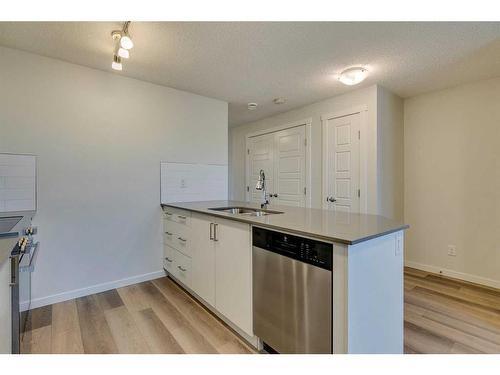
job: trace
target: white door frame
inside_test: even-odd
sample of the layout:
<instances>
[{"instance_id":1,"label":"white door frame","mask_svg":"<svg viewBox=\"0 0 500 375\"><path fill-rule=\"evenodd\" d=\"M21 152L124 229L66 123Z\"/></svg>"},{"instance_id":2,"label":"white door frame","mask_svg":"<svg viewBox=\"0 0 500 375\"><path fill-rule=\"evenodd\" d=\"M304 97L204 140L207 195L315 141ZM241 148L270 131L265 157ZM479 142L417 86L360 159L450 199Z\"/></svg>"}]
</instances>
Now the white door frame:
<instances>
[{"instance_id":1,"label":"white door frame","mask_svg":"<svg viewBox=\"0 0 500 375\"><path fill-rule=\"evenodd\" d=\"M308 118L306 119L292 122L270 128L248 133L245 138L245 197L246 201L250 201L250 193L246 187L250 185L250 160L248 152L250 138L266 134L274 133L279 131L301 126L305 126L305 130L306 148L305 152L306 178L306 207L311 207L312 198L311 189L312 185L311 174L312 161L311 160L311 134L312 118Z\"/></svg>"},{"instance_id":2,"label":"white door frame","mask_svg":"<svg viewBox=\"0 0 500 375\"><path fill-rule=\"evenodd\" d=\"M359 113L360 115L360 122L359 163L360 161L359 170L360 176L359 180L360 184L360 213L368 213L367 175L367 141L366 143L367 125L366 119L368 109L367 105L360 105L331 113L325 114L320 117L322 125L322 140L323 144L322 153L322 206L325 210L327 207L326 198L328 194L328 182L326 177L328 172L328 140L326 136L327 131L326 129L328 120L339 118Z\"/></svg>"}]
</instances>

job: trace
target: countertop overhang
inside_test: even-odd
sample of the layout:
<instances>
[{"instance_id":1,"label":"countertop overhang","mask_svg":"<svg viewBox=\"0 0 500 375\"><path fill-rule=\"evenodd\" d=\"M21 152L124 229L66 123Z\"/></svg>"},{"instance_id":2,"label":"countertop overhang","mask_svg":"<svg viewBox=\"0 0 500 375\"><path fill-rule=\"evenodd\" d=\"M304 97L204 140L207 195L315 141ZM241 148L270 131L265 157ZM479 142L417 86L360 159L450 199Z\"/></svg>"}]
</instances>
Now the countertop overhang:
<instances>
[{"instance_id":1,"label":"countertop overhang","mask_svg":"<svg viewBox=\"0 0 500 375\"><path fill-rule=\"evenodd\" d=\"M284 213L258 217L245 215L232 214L214 210L210 208L229 207L238 207L261 208L258 204L239 201L201 201L199 202L178 202L162 204L161 207L171 207L242 222L261 227L277 230L281 230L292 233L344 244L352 245L408 228L409 226L397 220L392 220L382 216L356 213L347 213L339 211L278 205L269 205L268 210L279 211Z\"/></svg>"}]
</instances>

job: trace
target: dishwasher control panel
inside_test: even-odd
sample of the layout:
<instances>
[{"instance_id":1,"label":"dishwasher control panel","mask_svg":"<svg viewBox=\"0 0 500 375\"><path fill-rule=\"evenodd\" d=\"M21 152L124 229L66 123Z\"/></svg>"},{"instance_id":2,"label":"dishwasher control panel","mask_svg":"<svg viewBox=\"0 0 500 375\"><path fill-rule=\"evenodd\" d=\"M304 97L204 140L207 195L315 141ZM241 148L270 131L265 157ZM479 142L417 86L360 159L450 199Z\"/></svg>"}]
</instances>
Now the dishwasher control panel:
<instances>
[{"instance_id":1,"label":"dishwasher control panel","mask_svg":"<svg viewBox=\"0 0 500 375\"><path fill-rule=\"evenodd\" d=\"M297 236L256 227L253 227L252 234L253 241L253 246L257 247L310 264L316 266L332 271L332 259L333 245L328 243Z\"/></svg>"}]
</instances>

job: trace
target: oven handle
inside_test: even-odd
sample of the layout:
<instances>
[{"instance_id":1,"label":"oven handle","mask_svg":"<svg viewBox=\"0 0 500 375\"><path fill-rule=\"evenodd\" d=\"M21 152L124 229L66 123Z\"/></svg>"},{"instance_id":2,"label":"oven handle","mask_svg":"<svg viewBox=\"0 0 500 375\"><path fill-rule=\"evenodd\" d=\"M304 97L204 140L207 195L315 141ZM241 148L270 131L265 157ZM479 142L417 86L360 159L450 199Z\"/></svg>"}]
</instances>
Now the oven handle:
<instances>
[{"instance_id":1,"label":"oven handle","mask_svg":"<svg viewBox=\"0 0 500 375\"><path fill-rule=\"evenodd\" d=\"M19 272L33 272L35 267L36 261L37 255L38 257L38 252L40 244L41 243L37 242L33 245L33 248L31 254L30 261L29 265L19 267Z\"/></svg>"},{"instance_id":2,"label":"oven handle","mask_svg":"<svg viewBox=\"0 0 500 375\"><path fill-rule=\"evenodd\" d=\"M11 280L9 284L12 288L18 285L19 279L19 255L15 255L10 257L11 261Z\"/></svg>"}]
</instances>

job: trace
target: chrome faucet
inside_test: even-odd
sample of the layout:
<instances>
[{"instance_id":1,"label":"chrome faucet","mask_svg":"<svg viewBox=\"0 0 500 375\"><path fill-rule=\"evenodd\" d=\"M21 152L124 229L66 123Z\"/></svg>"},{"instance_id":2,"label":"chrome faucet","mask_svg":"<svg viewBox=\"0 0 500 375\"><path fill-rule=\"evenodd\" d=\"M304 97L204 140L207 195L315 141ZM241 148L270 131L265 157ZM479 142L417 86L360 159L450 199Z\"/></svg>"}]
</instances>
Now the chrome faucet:
<instances>
[{"instance_id":1,"label":"chrome faucet","mask_svg":"<svg viewBox=\"0 0 500 375\"><path fill-rule=\"evenodd\" d=\"M256 190L261 190L263 194L262 196L264 202L260 204L262 209L267 208L268 203L269 205L268 194L266 188L265 175L264 170L261 169L259 173L259 178L256 185Z\"/></svg>"}]
</instances>

